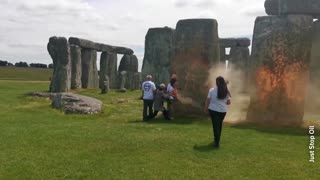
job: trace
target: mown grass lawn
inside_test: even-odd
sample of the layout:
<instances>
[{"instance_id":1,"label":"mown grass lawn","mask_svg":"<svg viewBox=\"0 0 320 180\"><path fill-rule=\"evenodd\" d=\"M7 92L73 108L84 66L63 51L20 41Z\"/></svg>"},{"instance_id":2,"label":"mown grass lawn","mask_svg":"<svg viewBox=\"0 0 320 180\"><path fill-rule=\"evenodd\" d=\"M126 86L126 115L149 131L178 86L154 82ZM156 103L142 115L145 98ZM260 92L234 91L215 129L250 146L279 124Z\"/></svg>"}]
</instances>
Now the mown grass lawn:
<instances>
[{"instance_id":1,"label":"mown grass lawn","mask_svg":"<svg viewBox=\"0 0 320 180\"><path fill-rule=\"evenodd\" d=\"M0 80L11 80L38 81L49 81L52 75L53 69L40 68L24 67L6 67L0 66Z\"/></svg>"},{"instance_id":2,"label":"mown grass lawn","mask_svg":"<svg viewBox=\"0 0 320 180\"><path fill-rule=\"evenodd\" d=\"M129 92L125 94L117 93L113 91L107 95L101 95L98 90L80 90L76 92L103 100L105 105L103 114L97 115L65 115L61 112L50 107L50 99L26 97L26 93L36 91L44 91L48 89L49 82L8 81L0 80L0 179L143 179L300 179L320 179L320 139L317 135L316 144L316 163L308 163L309 155L308 151L309 137L307 129L282 128L260 128L248 125L238 126L224 125L221 146L219 150L213 149L210 144L212 140L212 129L209 119L181 119L177 118L171 122L165 121L161 117L150 123L145 123L141 121L142 102L137 98L141 95L139 91ZM125 101L118 103L119 98Z\"/></svg>"}]
</instances>

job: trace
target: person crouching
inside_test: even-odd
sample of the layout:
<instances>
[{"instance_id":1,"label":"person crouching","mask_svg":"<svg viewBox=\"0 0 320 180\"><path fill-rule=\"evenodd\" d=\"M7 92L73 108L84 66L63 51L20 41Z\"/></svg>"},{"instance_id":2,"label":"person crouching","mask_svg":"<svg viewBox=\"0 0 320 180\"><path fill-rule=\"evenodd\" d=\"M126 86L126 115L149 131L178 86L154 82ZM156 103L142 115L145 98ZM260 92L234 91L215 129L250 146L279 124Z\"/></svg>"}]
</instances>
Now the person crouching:
<instances>
[{"instance_id":1,"label":"person crouching","mask_svg":"<svg viewBox=\"0 0 320 180\"><path fill-rule=\"evenodd\" d=\"M159 88L157 90L154 101L154 116L155 118L160 110L163 114L165 119L168 120L169 120L168 113L169 112L165 109L164 105L164 101L168 99L169 97L168 93L167 95L165 90L166 88L165 84L160 84Z\"/></svg>"}]
</instances>

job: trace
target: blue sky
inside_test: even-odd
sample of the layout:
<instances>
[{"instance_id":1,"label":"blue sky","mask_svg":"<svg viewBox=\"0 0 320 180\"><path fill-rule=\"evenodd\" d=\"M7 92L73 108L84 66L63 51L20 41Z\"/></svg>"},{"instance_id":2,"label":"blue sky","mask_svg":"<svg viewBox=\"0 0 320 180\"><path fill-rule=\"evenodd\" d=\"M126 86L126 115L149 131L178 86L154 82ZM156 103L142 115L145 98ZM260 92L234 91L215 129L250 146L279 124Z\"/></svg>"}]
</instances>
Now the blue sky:
<instances>
[{"instance_id":1,"label":"blue sky","mask_svg":"<svg viewBox=\"0 0 320 180\"><path fill-rule=\"evenodd\" d=\"M138 57L141 67L144 51L144 40L148 29L152 27L161 27L168 26L174 28L179 19L194 18L212 18L217 20L219 25L219 37L250 37L253 31L255 16L262 16L266 15L264 11L264 0L67 0L13 0L0 0L0 59L7 60L11 62L24 61L29 63L34 62L50 64L52 61L46 49L47 42L50 36L63 36L67 37L74 36L108 44L129 47L135 50L135 53Z\"/></svg>"}]
</instances>

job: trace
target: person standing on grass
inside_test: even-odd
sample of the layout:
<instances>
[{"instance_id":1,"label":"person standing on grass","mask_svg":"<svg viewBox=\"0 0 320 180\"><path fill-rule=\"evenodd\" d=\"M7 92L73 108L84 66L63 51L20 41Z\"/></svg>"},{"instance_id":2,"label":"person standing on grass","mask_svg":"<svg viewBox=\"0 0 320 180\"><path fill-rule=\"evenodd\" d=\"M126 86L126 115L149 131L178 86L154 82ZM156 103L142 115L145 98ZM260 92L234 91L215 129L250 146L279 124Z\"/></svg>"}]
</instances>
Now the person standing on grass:
<instances>
[{"instance_id":1,"label":"person standing on grass","mask_svg":"<svg viewBox=\"0 0 320 180\"><path fill-rule=\"evenodd\" d=\"M153 114L153 107L154 97L156 92L156 88L155 85L152 81L152 77L151 75L147 75L146 77L146 81L144 83L143 81L142 88L143 106L143 121L146 121L151 119L154 117Z\"/></svg>"},{"instance_id":2,"label":"person standing on grass","mask_svg":"<svg viewBox=\"0 0 320 180\"><path fill-rule=\"evenodd\" d=\"M216 78L216 87L210 89L207 98L204 111L207 112L208 110L212 121L214 136L214 145L215 147L219 147L222 128L223 121L226 115L227 111L227 106L231 104L231 95L228 89L226 82L223 77L220 76Z\"/></svg>"},{"instance_id":3,"label":"person standing on grass","mask_svg":"<svg viewBox=\"0 0 320 180\"><path fill-rule=\"evenodd\" d=\"M172 120L173 119L172 115L173 117L173 109L174 111L173 105L174 103L177 99L177 90L175 85L177 81L176 76L173 76L170 81L170 82L167 87L167 92L169 96L167 107L168 107L168 116L169 120Z\"/></svg>"}]
</instances>

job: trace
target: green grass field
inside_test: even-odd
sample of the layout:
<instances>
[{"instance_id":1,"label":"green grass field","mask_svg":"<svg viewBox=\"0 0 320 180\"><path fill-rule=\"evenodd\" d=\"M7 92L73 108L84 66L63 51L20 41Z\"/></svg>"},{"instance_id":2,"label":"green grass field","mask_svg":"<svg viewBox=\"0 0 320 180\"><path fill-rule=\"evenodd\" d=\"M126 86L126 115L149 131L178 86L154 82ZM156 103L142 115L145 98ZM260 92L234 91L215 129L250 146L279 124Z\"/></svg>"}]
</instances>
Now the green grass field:
<instances>
[{"instance_id":1,"label":"green grass field","mask_svg":"<svg viewBox=\"0 0 320 180\"><path fill-rule=\"evenodd\" d=\"M20 67L1 67L0 65L0 80L19 80L24 81L22 80L31 81L49 81L49 80L52 75L52 69L33 68L29 67L28 68Z\"/></svg>"},{"instance_id":2,"label":"green grass field","mask_svg":"<svg viewBox=\"0 0 320 180\"><path fill-rule=\"evenodd\" d=\"M29 97L24 94L35 91L44 91L48 89L49 82L36 81L32 78L28 78L34 81L22 81L0 80L0 179L139 179L281 179L320 179L320 139L317 135L316 144L316 163L309 163L309 137L307 129L285 128L261 128L250 125L232 126L225 123L223 131L220 150L213 149L210 144L212 140L212 128L209 119L176 119L170 122L164 120L160 117L148 124L141 121L142 102L137 99L140 95L140 91L135 91L124 94L113 92L106 95L99 94L99 90L80 90L75 92L100 99L105 103L104 114L94 115L64 115L61 111L50 108L50 99ZM123 103L119 103L118 99L125 99Z\"/></svg>"}]
</instances>

